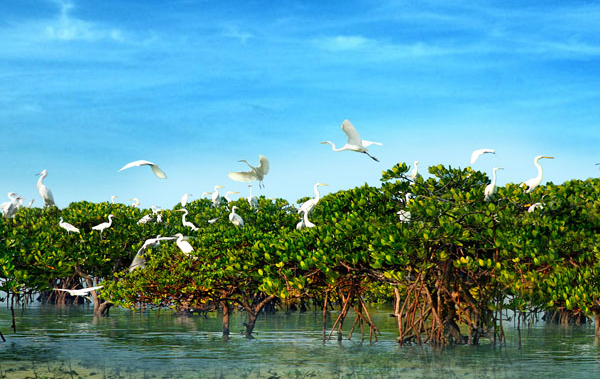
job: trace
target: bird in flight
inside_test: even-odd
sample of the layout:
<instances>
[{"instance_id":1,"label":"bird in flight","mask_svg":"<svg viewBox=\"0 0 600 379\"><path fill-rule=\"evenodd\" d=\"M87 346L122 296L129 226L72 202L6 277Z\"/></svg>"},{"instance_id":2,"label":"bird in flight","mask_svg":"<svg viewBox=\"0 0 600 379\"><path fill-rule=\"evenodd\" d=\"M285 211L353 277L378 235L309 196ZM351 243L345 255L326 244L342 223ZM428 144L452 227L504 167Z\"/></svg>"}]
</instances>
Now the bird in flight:
<instances>
[{"instance_id":1,"label":"bird in flight","mask_svg":"<svg viewBox=\"0 0 600 379\"><path fill-rule=\"evenodd\" d=\"M233 172L229 172L228 175L230 179L241 182L248 182L256 180L259 182L259 187L264 188L263 180L265 175L267 175L270 169L270 163L268 159L264 155L259 155L259 166L253 166L249 164L247 160L241 160L237 162L244 162L250 167L251 171Z\"/></svg>"},{"instance_id":2,"label":"bird in flight","mask_svg":"<svg viewBox=\"0 0 600 379\"><path fill-rule=\"evenodd\" d=\"M496 153L495 150L486 148L481 148L483 149L478 149L472 152L470 162L471 165L474 164L479 157L484 154L490 153L494 154Z\"/></svg>"},{"instance_id":3,"label":"bird in flight","mask_svg":"<svg viewBox=\"0 0 600 379\"><path fill-rule=\"evenodd\" d=\"M341 127L346 135L347 139L347 143L342 147L338 149L333 142L329 141L322 141L321 144L330 144L333 151L342 151L346 150L358 152L366 154L374 160L378 162L380 161L373 156L368 153L367 147L373 144L380 145L383 143L370 141L362 140L359 134L350 121L346 119L343 122Z\"/></svg>"},{"instance_id":4,"label":"bird in flight","mask_svg":"<svg viewBox=\"0 0 600 379\"><path fill-rule=\"evenodd\" d=\"M54 290L67 292L72 296L86 296L92 291L103 288L103 286L97 286L93 287L89 287L81 289L66 289L54 288Z\"/></svg>"},{"instance_id":5,"label":"bird in flight","mask_svg":"<svg viewBox=\"0 0 600 379\"><path fill-rule=\"evenodd\" d=\"M138 160L129 163L124 166L120 169L118 170L119 172L132 167L150 166L154 174L158 177L162 179L166 179L167 177L164 171L163 171L155 164L149 161L145 160Z\"/></svg>"}]
</instances>

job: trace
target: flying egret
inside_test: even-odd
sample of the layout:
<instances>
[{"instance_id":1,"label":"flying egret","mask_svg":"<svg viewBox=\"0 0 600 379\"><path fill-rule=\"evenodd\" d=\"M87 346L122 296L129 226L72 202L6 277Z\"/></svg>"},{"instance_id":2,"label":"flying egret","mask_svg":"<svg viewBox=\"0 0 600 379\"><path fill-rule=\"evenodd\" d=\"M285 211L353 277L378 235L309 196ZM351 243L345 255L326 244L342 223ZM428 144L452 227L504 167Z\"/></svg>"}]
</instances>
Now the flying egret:
<instances>
[{"instance_id":1,"label":"flying egret","mask_svg":"<svg viewBox=\"0 0 600 379\"><path fill-rule=\"evenodd\" d=\"M496 153L495 150L486 148L481 148L483 149L478 149L472 152L470 162L471 165L474 164L479 157L484 154L491 153L495 154Z\"/></svg>"},{"instance_id":2,"label":"flying egret","mask_svg":"<svg viewBox=\"0 0 600 379\"><path fill-rule=\"evenodd\" d=\"M184 209L186 205L187 205L189 197L189 196L193 196L193 194L185 193L181 198L181 205Z\"/></svg>"},{"instance_id":3,"label":"flying egret","mask_svg":"<svg viewBox=\"0 0 600 379\"><path fill-rule=\"evenodd\" d=\"M35 175L41 175L37 183L37 188L40 194L40 195L44 202L44 206L51 206L55 205L55 202L51 191L43 184L43 180L47 175L47 171L45 168L44 170L37 174Z\"/></svg>"},{"instance_id":4,"label":"flying egret","mask_svg":"<svg viewBox=\"0 0 600 379\"><path fill-rule=\"evenodd\" d=\"M257 197L252 195L252 185L248 185L248 186L250 190L249 195L247 199L249 204L252 209L257 209L258 205L258 201Z\"/></svg>"},{"instance_id":5,"label":"flying egret","mask_svg":"<svg viewBox=\"0 0 600 379\"><path fill-rule=\"evenodd\" d=\"M224 196L224 198L228 203L232 201L232 200L229 196L232 194L237 194L240 192L236 191L228 191Z\"/></svg>"},{"instance_id":6,"label":"flying egret","mask_svg":"<svg viewBox=\"0 0 600 379\"><path fill-rule=\"evenodd\" d=\"M315 198L307 200L307 201L302 204L298 211L298 213L302 212L306 212L307 214L311 213L313 209L320 199L320 194L318 188L320 186L328 186L328 184L320 183L315 183L314 188Z\"/></svg>"},{"instance_id":7,"label":"flying egret","mask_svg":"<svg viewBox=\"0 0 600 379\"><path fill-rule=\"evenodd\" d=\"M186 241L184 241L184 236L180 233L174 234L176 238L177 237L176 243L177 245L184 255L189 256L192 251L194 251L193 247Z\"/></svg>"},{"instance_id":8,"label":"flying egret","mask_svg":"<svg viewBox=\"0 0 600 379\"><path fill-rule=\"evenodd\" d=\"M115 216L111 214L108 217L108 222L105 222L92 227L93 230L97 230L100 231L100 235L102 236L103 231L108 228L112 225L112 218Z\"/></svg>"},{"instance_id":9,"label":"flying egret","mask_svg":"<svg viewBox=\"0 0 600 379\"><path fill-rule=\"evenodd\" d=\"M537 176L528 180L521 184L521 185L525 185L527 188L525 192L526 193L530 193L541 183L543 176L543 171L542 166L537 162L541 159L554 159L554 157L547 156L543 156L539 155L541 156L536 156L534 159L534 164L537 168L538 172Z\"/></svg>"},{"instance_id":10,"label":"flying egret","mask_svg":"<svg viewBox=\"0 0 600 379\"><path fill-rule=\"evenodd\" d=\"M264 155L259 155L259 166L253 166L247 162L249 161L243 159L238 162L244 162L250 167L251 171L237 172L229 172L228 175L230 179L237 181L244 182L248 182L256 180L259 182L259 188L264 188L263 180L264 176L268 174L270 168L270 164L268 159Z\"/></svg>"},{"instance_id":11,"label":"flying egret","mask_svg":"<svg viewBox=\"0 0 600 379\"><path fill-rule=\"evenodd\" d=\"M72 296L81 296L85 297L86 296L92 291L94 291L103 288L103 286L96 286L94 287L89 287L81 289L66 289L54 288L54 290L67 292Z\"/></svg>"},{"instance_id":12,"label":"flying egret","mask_svg":"<svg viewBox=\"0 0 600 379\"><path fill-rule=\"evenodd\" d=\"M78 228L71 224L63 221L63 217L60 217L59 226L64 229L69 233L71 232L80 233L80 231Z\"/></svg>"},{"instance_id":13,"label":"flying egret","mask_svg":"<svg viewBox=\"0 0 600 379\"><path fill-rule=\"evenodd\" d=\"M119 197L115 195L112 195L111 198L111 204L115 204L114 200Z\"/></svg>"},{"instance_id":14,"label":"flying egret","mask_svg":"<svg viewBox=\"0 0 600 379\"><path fill-rule=\"evenodd\" d=\"M164 171L163 171L155 164L149 161L145 160L139 160L128 163L120 169L118 170L119 172L124 170L135 166L140 167L146 165L150 166L154 174L158 177L162 179L166 179L167 177Z\"/></svg>"},{"instance_id":15,"label":"flying egret","mask_svg":"<svg viewBox=\"0 0 600 379\"><path fill-rule=\"evenodd\" d=\"M484 194L484 201L490 201L497 191L496 182L496 173L498 170L502 170L504 168L494 167L493 170L493 177L491 183L485 187Z\"/></svg>"},{"instance_id":16,"label":"flying egret","mask_svg":"<svg viewBox=\"0 0 600 379\"><path fill-rule=\"evenodd\" d=\"M307 212L303 210L302 213L303 213L303 217L301 221L298 224L297 222L296 229L299 230L300 230L306 227L311 228L316 226L315 224L311 222L308 218Z\"/></svg>"},{"instance_id":17,"label":"flying egret","mask_svg":"<svg viewBox=\"0 0 600 379\"><path fill-rule=\"evenodd\" d=\"M341 151L348 150L363 153L367 155L379 163L379 160L368 153L367 147L373 144L380 145L383 143L370 141L362 140L359 134L350 121L346 119L342 123L341 127L347 137L347 143L342 147L338 149L336 148L335 144L330 141L324 141L320 144L330 144L333 151Z\"/></svg>"},{"instance_id":18,"label":"flying egret","mask_svg":"<svg viewBox=\"0 0 600 379\"><path fill-rule=\"evenodd\" d=\"M221 200L222 198L219 193L218 189L223 188L225 187L218 185L217 184L214 188L214 190L211 196L212 202L213 207L217 207L221 204Z\"/></svg>"},{"instance_id":19,"label":"flying egret","mask_svg":"<svg viewBox=\"0 0 600 379\"><path fill-rule=\"evenodd\" d=\"M159 246L160 241L167 240L173 240L177 237L163 237L159 234L156 238L151 238L146 240L142 246L137 252L129 268L129 273L138 268L144 268L146 262L143 254L148 247L151 247L155 248Z\"/></svg>"},{"instance_id":20,"label":"flying egret","mask_svg":"<svg viewBox=\"0 0 600 379\"><path fill-rule=\"evenodd\" d=\"M135 198L131 198L130 200L134 202L132 204L131 206L135 208L135 207L139 207L140 203L139 199Z\"/></svg>"},{"instance_id":21,"label":"flying egret","mask_svg":"<svg viewBox=\"0 0 600 379\"><path fill-rule=\"evenodd\" d=\"M230 222L239 227L244 227L244 221L241 216L235 213L235 210L239 208L237 206L233 206L230 215L229 213L229 218Z\"/></svg>"},{"instance_id":22,"label":"flying egret","mask_svg":"<svg viewBox=\"0 0 600 379\"><path fill-rule=\"evenodd\" d=\"M410 175L407 176L413 180L413 182L414 182L419 174L418 173L418 167L419 161L414 160L414 166L412 171Z\"/></svg>"},{"instance_id":23,"label":"flying egret","mask_svg":"<svg viewBox=\"0 0 600 379\"><path fill-rule=\"evenodd\" d=\"M199 228L194 225L193 223L186 220L186 217L188 213L188 210L186 209L178 209L175 211L184 212L182 216L182 222L183 226L190 227L193 231L197 231Z\"/></svg>"}]
</instances>

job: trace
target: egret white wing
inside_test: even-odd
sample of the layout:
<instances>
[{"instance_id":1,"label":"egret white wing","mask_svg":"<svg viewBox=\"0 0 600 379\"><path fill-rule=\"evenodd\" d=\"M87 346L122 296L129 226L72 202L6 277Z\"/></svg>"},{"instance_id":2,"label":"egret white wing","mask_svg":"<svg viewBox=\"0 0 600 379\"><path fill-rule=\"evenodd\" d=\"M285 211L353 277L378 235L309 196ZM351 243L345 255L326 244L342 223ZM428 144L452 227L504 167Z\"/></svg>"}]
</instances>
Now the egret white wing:
<instances>
[{"instance_id":1,"label":"egret white wing","mask_svg":"<svg viewBox=\"0 0 600 379\"><path fill-rule=\"evenodd\" d=\"M248 171L246 172L230 172L228 173L228 177L233 180L243 182L248 182L253 181L258 179L256 173L253 171Z\"/></svg>"},{"instance_id":2,"label":"egret white wing","mask_svg":"<svg viewBox=\"0 0 600 379\"><path fill-rule=\"evenodd\" d=\"M263 175L267 175L270 169L270 163L266 156L260 155L259 158L259 165L258 169L262 172Z\"/></svg>"},{"instance_id":3,"label":"egret white wing","mask_svg":"<svg viewBox=\"0 0 600 379\"><path fill-rule=\"evenodd\" d=\"M138 167L144 165L148 165L155 166L155 164L149 161L145 160L136 160L138 161L134 161L127 164L117 171L122 171L129 168L134 167Z\"/></svg>"},{"instance_id":4,"label":"egret white wing","mask_svg":"<svg viewBox=\"0 0 600 379\"><path fill-rule=\"evenodd\" d=\"M357 146L363 146L361 138L359 134L350 121L346 119L346 120L343 121L342 125L342 129L346 135L347 137L347 144Z\"/></svg>"},{"instance_id":5,"label":"egret white wing","mask_svg":"<svg viewBox=\"0 0 600 379\"><path fill-rule=\"evenodd\" d=\"M383 144L379 142L370 141L362 140L362 146L365 147L369 146L373 144L377 145L382 146Z\"/></svg>"},{"instance_id":6,"label":"egret white wing","mask_svg":"<svg viewBox=\"0 0 600 379\"><path fill-rule=\"evenodd\" d=\"M495 153L495 150L491 149L484 148L482 149L478 149L472 152L471 158L470 161L471 164L474 164L477 159L482 155L488 153Z\"/></svg>"},{"instance_id":7,"label":"egret white wing","mask_svg":"<svg viewBox=\"0 0 600 379\"><path fill-rule=\"evenodd\" d=\"M166 173L162 170L156 165L151 165L151 168L154 174L158 177L162 179L166 179L167 178Z\"/></svg>"}]
</instances>

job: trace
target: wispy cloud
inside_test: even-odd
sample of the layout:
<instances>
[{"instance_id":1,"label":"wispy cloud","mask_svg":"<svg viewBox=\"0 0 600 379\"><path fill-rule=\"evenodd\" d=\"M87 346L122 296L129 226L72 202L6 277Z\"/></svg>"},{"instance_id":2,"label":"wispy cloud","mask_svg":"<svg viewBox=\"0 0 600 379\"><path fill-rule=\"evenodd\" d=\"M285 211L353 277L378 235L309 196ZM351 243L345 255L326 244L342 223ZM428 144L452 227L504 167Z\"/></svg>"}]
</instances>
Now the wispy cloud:
<instances>
[{"instance_id":1,"label":"wispy cloud","mask_svg":"<svg viewBox=\"0 0 600 379\"><path fill-rule=\"evenodd\" d=\"M347 36L341 35L333 37L327 37L316 39L313 41L316 46L322 49L327 50L333 51L354 50L365 48L370 45L372 46L376 44L375 41L370 40L367 38L357 35L351 35Z\"/></svg>"},{"instance_id":2,"label":"wispy cloud","mask_svg":"<svg viewBox=\"0 0 600 379\"><path fill-rule=\"evenodd\" d=\"M71 12L74 8L74 4L67 0L54 0L60 8L60 13L56 19L47 21L44 30L44 37L51 40L70 41L78 40L89 41L94 41L107 39L117 41L124 41L123 33L118 29L103 26L71 16Z\"/></svg>"}]
</instances>

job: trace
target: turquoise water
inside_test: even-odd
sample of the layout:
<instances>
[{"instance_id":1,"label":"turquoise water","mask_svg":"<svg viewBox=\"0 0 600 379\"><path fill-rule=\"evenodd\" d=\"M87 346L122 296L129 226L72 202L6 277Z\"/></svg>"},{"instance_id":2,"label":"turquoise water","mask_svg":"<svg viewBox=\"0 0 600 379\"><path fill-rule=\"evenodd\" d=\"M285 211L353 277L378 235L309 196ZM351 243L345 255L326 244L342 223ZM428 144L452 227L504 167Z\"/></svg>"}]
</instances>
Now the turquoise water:
<instances>
[{"instance_id":1,"label":"turquoise water","mask_svg":"<svg viewBox=\"0 0 600 379\"><path fill-rule=\"evenodd\" d=\"M0 328L8 342L0 342L0 378L78 378L236 378L240 377L261 378L431 378L499 378L596 377L600 375L600 348L595 341L593 327L562 327L540 323L523 333L522 348L518 348L518 338L512 324L506 324L507 344L501 347L484 343L480 346L456 346L441 350L428 347L409 346L399 347L396 341L395 319L389 316L390 308L373 309L374 320L381 330L378 343L371 344L360 342L360 332L350 340L321 342L321 316L320 312L282 313L261 316L257 323L253 341L242 337L244 313L234 313L231 327L232 335L228 342L221 339L221 317L216 314L190 317L176 316L169 312L135 312L112 308L110 317L95 318L89 306L62 307L48 306L33 306L17 311L17 333L12 333L10 312L4 305L0 310ZM334 311L330 315L330 325L338 314ZM348 318L345 329L349 330L353 320Z\"/></svg>"}]
</instances>

